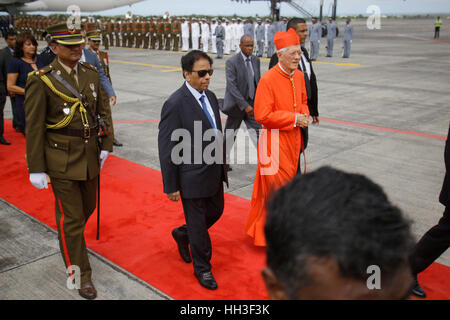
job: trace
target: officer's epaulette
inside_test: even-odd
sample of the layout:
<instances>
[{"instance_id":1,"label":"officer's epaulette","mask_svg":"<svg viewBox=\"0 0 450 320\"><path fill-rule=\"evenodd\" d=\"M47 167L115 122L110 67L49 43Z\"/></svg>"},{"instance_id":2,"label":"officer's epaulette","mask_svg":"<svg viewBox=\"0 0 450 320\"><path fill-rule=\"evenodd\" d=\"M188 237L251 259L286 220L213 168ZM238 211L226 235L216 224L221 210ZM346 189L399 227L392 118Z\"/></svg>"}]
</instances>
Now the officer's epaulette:
<instances>
[{"instance_id":1,"label":"officer's epaulette","mask_svg":"<svg viewBox=\"0 0 450 320\"><path fill-rule=\"evenodd\" d=\"M81 64L85 67L95 71L98 72L97 68L91 64L86 62L81 62L80 60L80 64Z\"/></svg>"},{"instance_id":2,"label":"officer's epaulette","mask_svg":"<svg viewBox=\"0 0 450 320\"><path fill-rule=\"evenodd\" d=\"M41 76L51 71L52 69L51 65L47 66L39 70L33 71L28 74L28 78L31 75Z\"/></svg>"}]
</instances>

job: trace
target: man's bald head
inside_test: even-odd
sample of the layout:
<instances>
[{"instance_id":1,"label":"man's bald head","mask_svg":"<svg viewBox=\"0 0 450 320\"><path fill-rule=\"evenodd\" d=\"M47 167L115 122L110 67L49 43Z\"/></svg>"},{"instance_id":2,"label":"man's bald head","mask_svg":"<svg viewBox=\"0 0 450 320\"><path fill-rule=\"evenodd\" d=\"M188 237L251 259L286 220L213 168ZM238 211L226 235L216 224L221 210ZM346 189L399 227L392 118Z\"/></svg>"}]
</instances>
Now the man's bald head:
<instances>
[{"instance_id":1,"label":"man's bald head","mask_svg":"<svg viewBox=\"0 0 450 320\"><path fill-rule=\"evenodd\" d=\"M248 57L251 55L252 55L254 47L254 41L252 37L250 35L246 34L247 35L243 35L240 40L240 48L243 54Z\"/></svg>"},{"instance_id":2,"label":"man's bald head","mask_svg":"<svg viewBox=\"0 0 450 320\"><path fill-rule=\"evenodd\" d=\"M241 46L244 42L252 41L253 43L253 39L250 35L246 34L242 36L240 40L240 42Z\"/></svg>"}]
</instances>

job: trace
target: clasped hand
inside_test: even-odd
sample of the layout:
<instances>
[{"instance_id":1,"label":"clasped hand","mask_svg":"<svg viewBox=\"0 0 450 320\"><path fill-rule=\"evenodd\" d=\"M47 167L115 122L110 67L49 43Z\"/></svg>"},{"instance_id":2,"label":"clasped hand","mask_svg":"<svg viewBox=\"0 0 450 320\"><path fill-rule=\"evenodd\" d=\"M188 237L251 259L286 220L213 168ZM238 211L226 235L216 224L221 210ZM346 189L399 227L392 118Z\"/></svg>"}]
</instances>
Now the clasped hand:
<instances>
[{"instance_id":1,"label":"clasped hand","mask_svg":"<svg viewBox=\"0 0 450 320\"><path fill-rule=\"evenodd\" d=\"M304 128L308 126L309 122L309 116L305 114L296 113L296 126L299 127Z\"/></svg>"}]
</instances>

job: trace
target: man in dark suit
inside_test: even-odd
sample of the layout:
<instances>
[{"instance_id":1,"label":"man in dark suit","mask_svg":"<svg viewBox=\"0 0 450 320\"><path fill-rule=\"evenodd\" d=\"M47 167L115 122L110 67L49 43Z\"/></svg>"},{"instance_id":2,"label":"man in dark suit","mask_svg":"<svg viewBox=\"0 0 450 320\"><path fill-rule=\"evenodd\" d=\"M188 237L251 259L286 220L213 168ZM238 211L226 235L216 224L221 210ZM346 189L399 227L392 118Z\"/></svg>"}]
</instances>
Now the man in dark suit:
<instances>
[{"instance_id":1,"label":"man in dark suit","mask_svg":"<svg viewBox=\"0 0 450 320\"><path fill-rule=\"evenodd\" d=\"M7 65L9 60L13 57L15 44L16 44L16 34L13 30L6 33L5 39L8 46L0 51L0 144L7 145L11 144L3 137L4 129L4 107L6 103L6 98L8 95L7 88ZM10 97L11 101L12 110L13 116L13 127L16 128L17 124L17 117L15 108L14 97Z\"/></svg>"},{"instance_id":2,"label":"man in dark suit","mask_svg":"<svg viewBox=\"0 0 450 320\"><path fill-rule=\"evenodd\" d=\"M254 41L250 35L246 34L240 38L240 51L226 62L226 89L222 111L228 115L225 127L225 139L229 143L225 143L226 147L227 164L230 163L229 155L237 132L243 120L249 130L250 137L257 148L259 133L261 126L254 118L254 113L253 108L256 89L260 79L260 62L259 58L253 55ZM231 166L227 168L231 171Z\"/></svg>"},{"instance_id":3,"label":"man in dark suit","mask_svg":"<svg viewBox=\"0 0 450 320\"><path fill-rule=\"evenodd\" d=\"M417 281L417 274L423 271L427 268L441 255L449 248L450 242L450 158L450 144L449 140L450 136L450 123L445 147L444 158L446 171L443 184L439 198L440 203L444 205L445 209L442 217L439 221L438 224L426 232L416 245L411 258L411 264L413 273L415 277L415 286L412 291L414 295L421 298L425 298L426 294Z\"/></svg>"},{"instance_id":4,"label":"man in dark suit","mask_svg":"<svg viewBox=\"0 0 450 320\"><path fill-rule=\"evenodd\" d=\"M313 70L312 64L308 54L307 50L304 46L306 39L308 35L308 27L305 20L301 18L292 18L287 25L287 29L292 28L295 30L300 39L302 52L302 57L299 64L298 69L302 71L304 75L305 79L305 83L307 94L308 99L307 103L309 108L310 114L313 119L313 124L319 124L318 99L318 89L316 76ZM270 60L269 69L276 65L278 62L278 58L276 52Z\"/></svg>"},{"instance_id":5,"label":"man in dark suit","mask_svg":"<svg viewBox=\"0 0 450 320\"><path fill-rule=\"evenodd\" d=\"M54 51L55 46L57 45L55 41L51 39L51 35L46 32L45 33L45 40L47 41L48 45L39 55L42 65L45 66L50 65L56 57L56 55Z\"/></svg>"},{"instance_id":6,"label":"man in dark suit","mask_svg":"<svg viewBox=\"0 0 450 320\"><path fill-rule=\"evenodd\" d=\"M194 273L201 285L208 289L213 290L217 288L217 284L211 272L211 261L212 248L208 230L221 216L224 208L224 199L223 182L227 182L227 173L223 161L223 147L222 130L217 98L214 93L208 90L212 69L212 60L205 52L194 50L183 56L181 60L183 75L186 80L182 87L175 91L163 105L159 127L158 141L159 155L164 188L164 192L171 201L178 201L181 197L186 224L174 229L172 235L177 243L179 252L183 260L189 264L193 259Z\"/></svg>"}]
</instances>

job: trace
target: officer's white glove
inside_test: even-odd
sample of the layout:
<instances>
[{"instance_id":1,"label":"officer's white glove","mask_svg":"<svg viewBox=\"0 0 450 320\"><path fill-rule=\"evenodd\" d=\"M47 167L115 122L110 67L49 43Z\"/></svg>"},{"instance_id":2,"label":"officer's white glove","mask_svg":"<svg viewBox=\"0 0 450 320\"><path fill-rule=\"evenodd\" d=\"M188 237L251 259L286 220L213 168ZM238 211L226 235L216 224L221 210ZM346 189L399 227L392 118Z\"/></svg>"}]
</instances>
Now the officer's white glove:
<instances>
[{"instance_id":1,"label":"officer's white glove","mask_svg":"<svg viewBox=\"0 0 450 320\"><path fill-rule=\"evenodd\" d=\"M46 174L42 172L43 173L30 173L29 179L32 185L38 189L44 189L42 188L48 189L48 184Z\"/></svg>"},{"instance_id":2,"label":"officer's white glove","mask_svg":"<svg viewBox=\"0 0 450 320\"><path fill-rule=\"evenodd\" d=\"M100 167L101 170L103 166L105 161L107 158L109 154L109 152L105 150L101 150L100 157L101 162Z\"/></svg>"}]
</instances>

